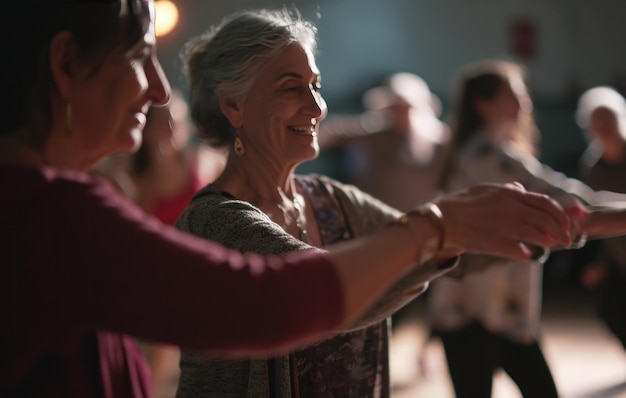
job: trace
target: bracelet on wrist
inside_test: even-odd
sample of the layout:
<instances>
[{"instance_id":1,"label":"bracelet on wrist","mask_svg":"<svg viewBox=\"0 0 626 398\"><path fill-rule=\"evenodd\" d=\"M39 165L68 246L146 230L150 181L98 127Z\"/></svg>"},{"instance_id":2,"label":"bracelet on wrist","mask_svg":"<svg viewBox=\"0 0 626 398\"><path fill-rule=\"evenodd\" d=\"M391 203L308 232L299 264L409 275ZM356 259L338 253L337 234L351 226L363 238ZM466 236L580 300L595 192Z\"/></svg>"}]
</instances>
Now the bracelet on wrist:
<instances>
[{"instance_id":1,"label":"bracelet on wrist","mask_svg":"<svg viewBox=\"0 0 626 398\"><path fill-rule=\"evenodd\" d=\"M397 219L389 223L388 225L401 225L407 227L415 236L419 236L419 235L410 222L410 217L415 216L424 217L432 222L437 231L438 235L435 241L436 243L430 248L432 252L431 255L440 251L444 246L446 237L444 219L443 214L438 206L433 201L417 206L417 207L407 212Z\"/></svg>"},{"instance_id":2,"label":"bracelet on wrist","mask_svg":"<svg viewBox=\"0 0 626 398\"><path fill-rule=\"evenodd\" d=\"M405 215L407 217L414 215L424 216L432 222L435 226L438 232L438 238L437 242L436 251L440 251L444 246L446 242L446 233L445 228L444 217L442 212L440 208L436 204L432 202L428 202L413 209L407 212Z\"/></svg>"}]
</instances>

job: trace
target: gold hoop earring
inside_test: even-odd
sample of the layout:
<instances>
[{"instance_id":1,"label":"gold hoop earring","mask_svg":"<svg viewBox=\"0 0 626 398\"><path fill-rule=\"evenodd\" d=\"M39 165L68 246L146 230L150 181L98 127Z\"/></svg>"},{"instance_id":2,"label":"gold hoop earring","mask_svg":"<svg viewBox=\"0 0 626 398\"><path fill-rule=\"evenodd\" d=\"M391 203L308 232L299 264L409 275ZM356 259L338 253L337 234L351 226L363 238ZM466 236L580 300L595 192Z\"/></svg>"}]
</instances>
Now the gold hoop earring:
<instances>
[{"instance_id":1,"label":"gold hoop earring","mask_svg":"<svg viewBox=\"0 0 626 398\"><path fill-rule=\"evenodd\" d=\"M65 117L66 125L66 135L69 136L71 135L72 114L72 108L71 103L68 102L66 106L66 119Z\"/></svg>"},{"instance_id":2,"label":"gold hoop earring","mask_svg":"<svg viewBox=\"0 0 626 398\"><path fill-rule=\"evenodd\" d=\"M244 146L242 140L238 137L237 137L234 142L234 152L239 156L240 156L244 155L245 151Z\"/></svg>"}]
</instances>

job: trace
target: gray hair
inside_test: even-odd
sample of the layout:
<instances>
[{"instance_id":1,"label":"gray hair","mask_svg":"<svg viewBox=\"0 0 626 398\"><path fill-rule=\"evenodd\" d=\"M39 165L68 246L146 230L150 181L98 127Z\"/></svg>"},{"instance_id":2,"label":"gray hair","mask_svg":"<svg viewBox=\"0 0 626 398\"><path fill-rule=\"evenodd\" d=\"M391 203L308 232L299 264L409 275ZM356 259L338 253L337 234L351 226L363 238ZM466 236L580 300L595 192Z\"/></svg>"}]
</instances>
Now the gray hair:
<instances>
[{"instance_id":1,"label":"gray hair","mask_svg":"<svg viewBox=\"0 0 626 398\"><path fill-rule=\"evenodd\" d=\"M241 101L246 97L259 71L273 59L283 49L294 42L315 54L317 47L317 29L311 22L305 21L297 11L284 8L279 10L258 9L240 11L226 18L218 25L212 27L204 34L190 40L184 47L181 54L185 71L190 85L190 112L199 136L207 141L210 146L218 147L230 144L234 139L233 128L220 109L217 96L225 95L236 101Z\"/></svg>"}]
</instances>

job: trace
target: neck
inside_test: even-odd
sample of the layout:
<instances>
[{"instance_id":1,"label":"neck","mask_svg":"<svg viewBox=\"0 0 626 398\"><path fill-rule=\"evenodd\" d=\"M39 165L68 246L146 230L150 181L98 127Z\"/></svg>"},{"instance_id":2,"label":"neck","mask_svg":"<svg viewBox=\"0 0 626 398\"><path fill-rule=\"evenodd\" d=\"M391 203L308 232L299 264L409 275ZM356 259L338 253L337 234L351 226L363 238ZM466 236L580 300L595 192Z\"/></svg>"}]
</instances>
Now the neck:
<instances>
[{"instance_id":1,"label":"neck","mask_svg":"<svg viewBox=\"0 0 626 398\"><path fill-rule=\"evenodd\" d=\"M292 201L297 193L295 189L294 171L296 166L278 165L266 159L255 160L246 153L243 158L234 154L230 154L223 172L214 183L215 186L230 193L237 198L256 204L281 204L286 198Z\"/></svg>"},{"instance_id":2,"label":"neck","mask_svg":"<svg viewBox=\"0 0 626 398\"><path fill-rule=\"evenodd\" d=\"M77 171L88 172L99 160L104 158L104 156L99 157L85 151L76 148L72 135L64 131L62 133L50 134L49 138L46 143L43 152L48 165L56 168L73 170Z\"/></svg>"},{"instance_id":3,"label":"neck","mask_svg":"<svg viewBox=\"0 0 626 398\"><path fill-rule=\"evenodd\" d=\"M5 136L0 136L0 162L5 163L16 164L34 167L50 167L78 171L87 172L95 163L81 153L81 151L74 149L70 142L69 138L65 137L60 140L55 138L55 134L50 134L46 142L40 146L29 145L26 140L27 133L23 132L17 132L13 134Z\"/></svg>"},{"instance_id":4,"label":"neck","mask_svg":"<svg viewBox=\"0 0 626 398\"><path fill-rule=\"evenodd\" d=\"M284 230L302 241L308 241L305 204L304 198L297 190L294 173L295 167L272 167L272 164L265 159L261 161L255 161L247 154L241 158L236 155L231 154L223 173L213 184L217 189L228 192L237 198L248 202L259 208L275 222L282 226Z\"/></svg>"}]
</instances>

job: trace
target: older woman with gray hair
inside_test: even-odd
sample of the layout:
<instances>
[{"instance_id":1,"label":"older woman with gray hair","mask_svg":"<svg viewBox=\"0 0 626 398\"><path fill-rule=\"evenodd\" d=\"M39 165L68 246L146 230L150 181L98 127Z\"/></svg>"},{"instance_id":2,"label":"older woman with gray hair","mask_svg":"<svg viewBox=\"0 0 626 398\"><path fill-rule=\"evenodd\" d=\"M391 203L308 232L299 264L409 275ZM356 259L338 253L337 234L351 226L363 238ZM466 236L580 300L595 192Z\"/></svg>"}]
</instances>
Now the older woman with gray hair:
<instances>
[{"instance_id":1,"label":"older woman with gray hair","mask_svg":"<svg viewBox=\"0 0 626 398\"><path fill-rule=\"evenodd\" d=\"M540 221L523 217L517 201L491 199L479 193L503 187L485 186L471 190L467 200L450 201L454 195L442 197L408 212L409 217L355 188L321 175L296 175L295 170L298 165L319 155L317 136L319 122L326 116L327 108L321 93L321 76L315 61L316 31L314 26L288 10L255 10L236 13L186 45L183 53L190 84L191 114L200 134L209 145L231 148L224 172L217 180L200 191L176 223L180 229L218 242L233 249L270 255L314 247L320 247L370 234L389 224L404 228L417 235L420 248L414 267L358 320L333 336L274 358L251 357L235 360L215 356L208 358L183 351L178 397L352 396L388 397L390 393L388 366L388 316L426 289L428 282L454 268L457 254L465 250L483 253L510 256L506 251L514 247L523 252L518 257L527 258L530 254L525 235L545 228ZM254 306L259 297L241 296L242 303ZM242 315L233 313L217 322L230 323ZM382 257L394 258L393 252L383 252Z\"/></svg>"}]
</instances>

